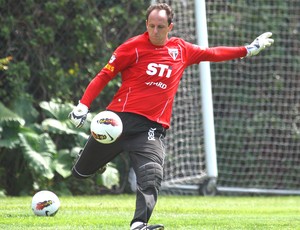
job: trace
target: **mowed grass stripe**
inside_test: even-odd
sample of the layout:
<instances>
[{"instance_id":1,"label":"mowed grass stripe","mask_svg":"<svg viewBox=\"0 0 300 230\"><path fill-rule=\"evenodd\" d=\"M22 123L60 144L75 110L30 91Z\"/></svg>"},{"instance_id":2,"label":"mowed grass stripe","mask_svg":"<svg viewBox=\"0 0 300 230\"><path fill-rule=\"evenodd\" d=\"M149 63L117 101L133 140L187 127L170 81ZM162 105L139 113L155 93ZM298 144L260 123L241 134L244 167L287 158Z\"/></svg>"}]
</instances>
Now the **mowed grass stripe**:
<instances>
[{"instance_id":1,"label":"mowed grass stripe","mask_svg":"<svg viewBox=\"0 0 300 230\"><path fill-rule=\"evenodd\" d=\"M160 196L158 203L151 219L150 223L160 223L164 224L166 230L197 229L202 230L209 229L248 229L300 229L300 196L280 196L262 197L258 196L250 197L233 197L221 196L213 197L191 196ZM135 202L135 195L101 195L95 196L59 197L61 201L61 208L55 217L36 217L30 209L31 197L16 197L0 198L0 229L42 229L46 230L59 229L91 229L118 230L129 229L129 224L133 214Z\"/></svg>"}]
</instances>

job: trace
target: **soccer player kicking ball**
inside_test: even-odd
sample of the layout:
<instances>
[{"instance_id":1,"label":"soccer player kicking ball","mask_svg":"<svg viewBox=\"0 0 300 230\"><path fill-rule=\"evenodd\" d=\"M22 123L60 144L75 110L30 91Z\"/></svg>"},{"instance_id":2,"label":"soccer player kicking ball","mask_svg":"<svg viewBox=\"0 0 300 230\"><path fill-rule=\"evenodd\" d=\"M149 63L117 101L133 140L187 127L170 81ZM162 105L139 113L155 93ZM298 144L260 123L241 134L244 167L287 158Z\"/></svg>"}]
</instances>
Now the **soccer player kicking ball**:
<instances>
[{"instance_id":1,"label":"soccer player kicking ball","mask_svg":"<svg viewBox=\"0 0 300 230\"><path fill-rule=\"evenodd\" d=\"M76 127L81 127L85 121L90 105L106 85L110 81L120 72L123 83L106 109L113 111L119 115L123 123L123 132L120 138L112 144L101 144L92 137L89 138L72 170L73 175L77 178L87 178L95 173L122 152L128 153L136 175L137 181L136 204L134 215L130 225L131 230L165 229L163 225L147 225L155 206L163 177L163 169L165 153L164 148L164 138L170 125L172 106L179 83L185 69L189 66L203 61L218 62L257 55L261 51L272 44L274 40L270 38L273 33L267 32L259 36L249 46L231 47L221 47L203 48L176 37L169 38L168 33L173 29L173 12L169 5L161 2L150 6L147 10L146 17L146 32L130 39L117 48L104 68L90 82L78 104L70 114L69 117Z\"/></svg>"}]
</instances>

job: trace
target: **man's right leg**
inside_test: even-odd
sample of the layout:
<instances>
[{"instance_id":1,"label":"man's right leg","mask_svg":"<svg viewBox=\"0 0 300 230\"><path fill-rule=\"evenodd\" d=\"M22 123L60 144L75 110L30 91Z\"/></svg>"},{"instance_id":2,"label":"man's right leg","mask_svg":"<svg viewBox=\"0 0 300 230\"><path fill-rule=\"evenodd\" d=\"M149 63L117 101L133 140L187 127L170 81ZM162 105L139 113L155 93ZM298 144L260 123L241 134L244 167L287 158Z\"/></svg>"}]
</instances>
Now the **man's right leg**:
<instances>
[{"instance_id":1,"label":"man's right leg","mask_svg":"<svg viewBox=\"0 0 300 230\"><path fill-rule=\"evenodd\" d=\"M91 136L90 136L85 145L72 169L72 175L77 178L82 179L86 178L96 173L99 169L103 167L109 162L115 158L118 154L122 152L122 149L120 143L121 140L117 140L117 141L111 144L102 144L98 142Z\"/></svg>"},{"instance_id":2,"label":"man's right leg","mask_svg":"<svg viewBox=\"0 0 300 230\"><path fill-rule=\"evenodd\" d=\"M126 142L130 147L128 148L129 154L131 161L132 166L135 172L137 181L136 202L136 207L133 219L130 224L130 229L135 230L139 229L144 230L155 229L160 230L164 229L162 225L147 225L156 204L159 191L163 177L164 146L164 135L154 129L150 128L148 132L144 132L131 139ZM153 133L149 131L154 131L155 136L148 136Z\"/></svg>"}]
</instances>

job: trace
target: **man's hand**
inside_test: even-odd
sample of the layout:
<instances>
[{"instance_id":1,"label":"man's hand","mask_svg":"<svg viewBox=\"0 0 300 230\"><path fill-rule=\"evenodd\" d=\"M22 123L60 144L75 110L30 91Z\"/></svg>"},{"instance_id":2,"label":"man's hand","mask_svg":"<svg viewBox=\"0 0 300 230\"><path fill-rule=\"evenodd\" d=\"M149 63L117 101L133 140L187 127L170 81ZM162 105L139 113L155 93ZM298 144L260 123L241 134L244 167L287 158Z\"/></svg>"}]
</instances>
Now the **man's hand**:
<instances>
[{"instance_id":1,"label":"man's hand","mask_svg":"<svg viewBox=\"0 0 300 230\"><path fill-rule=\"evenodd\" d=\"M87 115L89 111L87 106L81 103L79 103L73 110L69 115L68 117L74 125L78 128L82 127L87 117Z\"/></svg>"},{"instance_id":2,"label":"man's hand","mask_svg":"<svg viewBox=\"0 0 300 230\"><path fill-rule=\"evenodd\" d=\"M247 57L253 56L258 54L261 51L267 47L271 46L274 42L274 40L270 38L272 35L272 33L270 32L265 32L255 39L251 44L246 46L247 52L248 52L246 56Z\"/></svg>"}]
</instances>

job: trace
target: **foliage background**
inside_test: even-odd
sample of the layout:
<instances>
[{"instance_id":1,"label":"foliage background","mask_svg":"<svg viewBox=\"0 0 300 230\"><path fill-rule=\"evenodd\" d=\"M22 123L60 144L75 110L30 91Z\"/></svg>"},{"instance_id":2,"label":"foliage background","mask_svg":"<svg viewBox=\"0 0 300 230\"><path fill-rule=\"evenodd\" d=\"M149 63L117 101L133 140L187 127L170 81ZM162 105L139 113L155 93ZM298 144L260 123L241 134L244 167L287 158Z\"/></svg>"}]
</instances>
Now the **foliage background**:
<instances>
[{"instance_id":1,"label":"foliage background","mask_svg":"<svg viewBox=\"0 0 300 230\"><path fill-rule=\"evenodd\" d=\"M30 194L39 189L55 189L58 193L69 194L91 194L103 192L103 185L116 192L124 191L125 185L120 183L126 181L127 159L122 155L114 162L118 170L112 165L110 174L116 177L119 170L120 182L115 178L113 184L106 184L106 178L96 176L83 182L70 178L70 169L74 160L88 133L88 124L80 131L74 129L67 119L67 115L80 98L85 87L95 74L106 64L114 48L130 37L144 31L145 11L151 1L130 0L60 0L56 1L26 0L0 0L0 195L21 195ZM299 108L300 34L299 1L284 1L278 0L256 1L230 0L226 1L212 0L207 2L209 46L226 45L241 45L241 41L252 41L254 37L267 30L272 31L275 42L271 48L256 58L215 64L211 64L217 147L218 155L219 185L241 187L260 187L299 189L300 182L299 137ZM105 89L92 105L91 111L96 112L103 109L111 98L120 83L117 77ZM178 1L178 23L181 23L180 13L190 1ZM194 25L189 22L183 29L188 37L192 37L190 29ZM185 89L187 78L182 81L182 90L187 96L191 96L191 92ZM183 139L177 138L176 146L180 146ZM178 108L182 113L185 107L179 104ZM182 126L186 125L185 118ZM185 146L182 153L187 151Z\"/></svg>"},{"instance_id":2,"label":"foliage background","mask_svg":"<svg viewBox=\"0 0 300 230\"><path fill-rule=\"evenodd\" d=\"M80 182L70 179L70 170L73 162L88 133L88 124L80 131L74 129L67 119L67 115L72 109L72 105L77 103L90 80L108 61L112 52L120 43L137 34L144 32L145 10L149 6L149 1L101 0L67 0L51 1L29 0L20 1L12 0L0 0L0 62L0 125L0 190L2 194L13 195L31 194L38 189L55 189L61 193L86 194L99 192L99 187L106 178L93 178L84 182ZM114 93L119 84L118 77L106 87L101 96L101 100L96 99L90 111L95 112L102 110Z\"/></svg>"}]
</instances>

